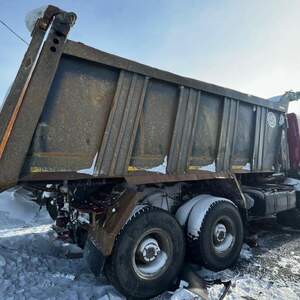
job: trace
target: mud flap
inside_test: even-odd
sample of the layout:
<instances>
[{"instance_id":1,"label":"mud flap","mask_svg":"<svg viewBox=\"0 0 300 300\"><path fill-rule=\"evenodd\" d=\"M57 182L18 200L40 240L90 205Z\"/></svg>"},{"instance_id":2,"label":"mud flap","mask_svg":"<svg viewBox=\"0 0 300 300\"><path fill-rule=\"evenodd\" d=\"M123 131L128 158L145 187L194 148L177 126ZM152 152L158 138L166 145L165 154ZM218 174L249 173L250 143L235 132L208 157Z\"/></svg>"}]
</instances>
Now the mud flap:
<instances>
[{"instance_id":1,"label":"mud flap","mask_svg":"<svg viewBox=\"0 0 300 300\"><path fill-rule=\"evenodd\" d=\"M95 246L90 239L88 239L85 244L83 256L86 261L88 266L92 272L95 276L99 276L102 272L105 264L106 258Z\"/></svg>"}]
</instances>

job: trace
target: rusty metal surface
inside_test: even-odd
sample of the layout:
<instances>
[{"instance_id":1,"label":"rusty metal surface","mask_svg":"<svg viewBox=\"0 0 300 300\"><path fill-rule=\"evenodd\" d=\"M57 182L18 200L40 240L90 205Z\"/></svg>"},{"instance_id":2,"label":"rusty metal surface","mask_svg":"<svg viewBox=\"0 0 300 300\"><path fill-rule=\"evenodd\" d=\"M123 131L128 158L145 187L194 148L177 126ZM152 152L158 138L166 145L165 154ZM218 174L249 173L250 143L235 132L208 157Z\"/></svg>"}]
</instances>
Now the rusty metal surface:
<instances>
[{"instance_id":1,"label":"rusty metal surface","mask_svg":"<svg viewBox=\"0 0 300 300\"><path fill-rule=\"evenodd\" d=\"M0 157L2 157L3 153L19 110L24 97L24 94L28 85L36 60L43 39L46 31L38 29L40 30L35 29L35 33L25 54L18 72L11 88L5 102L0 114L0 136L1 140L0 151Z\"/></svg>"},{"instance_id":2,"label":"rusty metal surface","mask_svg":"<svg viewBox=\"0 0 300 300\"><path fill-rule=\"evenodd\" d=\"M280 135L279 121L281 113L275 110L271 112L276 121L275 130L267 124L267 114L271 111L264 107L250 104L239 100L211 94L183 86L179 86L135 73L112 68L103 64L97 64L75 58L68 55L63 55L32 144L24 173L47 172L76 172L94 167L90 174L103 177L127 176L134 172L139 172L160 165L167 156L167 171L169 175L180 175L204 169L213 164L216 171L249 172L252 165L252 171L273 171L275 167L276 146ZM257 163L263 159L269 162L264 165ZM72 121L75 114L76 122ZM265 138L269 138L269 144Z\"/></svg>"},{"instance_id":3,"label":"rusty metal surface","mask_svg":"<svg viewBox=\"0 0 300 300\"><path fill-rule=\"evenodd\" d=\"M211 179L217 179L232 178L233 174L230 172L207 172L203 171L195 172L196 171L185 174L179 175L166 175L154 173L155 174L149 174L149 172L136 172L133 174L126 176L125 178L128 183L134 185L140 185L153 183L176 182L189 181L193 181Z\"/></svg>"},{"instance_id":4,"label":"rusty metal surface","mask_svg":"<svg viewBox=\"0 0 300 300\"><path fill-rule=\"evenodd\" d=\"M28 159L24 167L29 173L76 171L90 167L100 146L100 140L102 139L106 125L118 78L118 72L88 64L83 61L74 61L68 57L62 56L53 82L48 96L47 103L40 118L30 150Z\"/></svg>"},{"instance_id":5,"label":"rusty metal surface","mask_svg":"<svg viewBox=\"0 0 300 300\"><path fill-rule=\"evenodd\" d=\"M32 138L45 102L49 89L57 67L66 37L64 34L71 25L67 25L67 20L70 16L63 13L56 15L52 24L52 29L49 33L40 53L39 52L46 28L35 27L34 31L34 35L14 84L3 109L3 116L1 115L1 135L0 186L4 187L17 182L26 157L27 152L30 146ZM53 6L47 14L48 21L50 22L50 16L53 11Z\"/></svg>"},{"instance_id":6,"label":"rusty metal surface","mask_svg":"<svg viewBox=\"0 0 300 300\"><path fill-rule=\"evenodd\" d=\"M0 163L0 180L0 187L21 180L44 180L90 178L124 177L128 182L143 183L209 179L225 176L230 177L232 173L267 172L277 171L280 165L287 165L284 160L279 162L280 144L286 144L282 134L285 129L285 113L288 101L274 102L203 82L183 77L153 68L91 48L65 39L72 22L71 16L63 12L58 12L52 7L52 14L56 14L51 29L30 79L24 84L29 75L24 62L20 69L26 75L20 76L18 85L24 89L21 105L17 105L18 90L15 85L4 107L5 114L0 124L1 142L5 145ZM33 35L33 46L29 47L28 54L37 56L42 36L38 26ZM8 121L12 119L14 125L6 141L3 137ZM153 173L159 167L166 175ZM17 110L15 117L10 119L13 110ZM40 25L43 29L48 26ZM57 36L59 29L62 33Z\"/></svg>"},{"instance_id":7,"label":"rusty metal surface","mask_svg":"<svg viewBox=\"0 0 300 300\"><path fill-rule=\"evenodd\" d=\"M128 188L128 189L115 206L111 207L105 216L105 221L97 223L89 229L89 238L102 253L105 257L111 254L116 238L122 228L128 219L138 199L138 194L134 188Z\"/></svg>"},{"instance_id":8,"label":"rusty metal surface","mask_svg":"<svg viewBox=\"0 0 300 300\"><path fill-rule=\"evenodd\" d=\"M266 99L243 93L237 91L212 84L189 78L180 76L169 72L164 71L117 56L99 50L80 43L69 40L65 48L64 53L69 55L98 63L102 63L106 65L145 75L151 78L156 78L160 80L169 82L177 85L181 85L197 89L225 97L237 99L256 105L261 105L276 110L285 111L288 105L288 102L281 103L269 101Z\"/></svg>"},{"instance_id":9,"label":"rusty metal surface","mask_svg":"<svg viewBox=\"0 0 300 300\"><path fill-rule=\"evenodd\" d=\"M186 88L182 85L180 88L179 102L176 117L175 125L173 133L169 155L168 172L177 174L184 173L187 169L189 165L189 160L191 155L192 145L194 139L196 124L198 118L198 114L200 103L201 92L190 88Z\"/></svg>"},{"instance_id":10,"label":"rusty metal surface","mask_svg":"<svg viewBox=\"0 0 300 300\"><path fill-rule=\"evenodd\" d=\"M145 96L146 89L149 81L147 77L143 77L137 74L127 72L122 70L120 73L112 107L109 116L97 160L95 171L96 174L107 174L111 176L116 175L123 175L128 165L130 157L128 154L132 151L133 144L136 134Z\"/></svg>"},{"instance_id":11,"label":"rusty metal surface","mask_svg":"<svg viewBox=\"0 0 300 300\"><path fill-rule=\"evenodd\" d=\"M32 34L32 38L27 50L25 54L18 72L10 90L0 114L0 120L1 124L0 129L0 138L1 142L0 147L0 160L2 156L12 130L14 123L16 119L22 103L23 99L34 69L43 39L50 23L53 17L60 12L60 9L54 6L49 5L45 11L44 16L37 21L33 30Z\"/></svg>"},{"instance_id":12,"label":"rusty metal surface","mask_svg":"<svg viewBox=\"0 0 300 300\"><path fill-rule=\"evenodd\" d=\"M128 71L129 65L124 69L113 68L112 63L118 66L123 59L107 62L107 56L97 63L79 58L64 50L57 72L50 90L46 104L35 134L23 172L24 174L46 172L83 172L89 169L89 174L98 177L123 177L134 176L162 164L166 158L166 171L168 175L185 175L191 173L204 171L223 172L273 172L276 166L277 147L283 127L279 120L285 116L278 110L271 110L267 107L251 104L247 101L227 97L153 78L134 72ZM266 119L269 113L273 119L274 125ZM262 104L269 103L261 99Z\"/></svg>"}]
</instances>

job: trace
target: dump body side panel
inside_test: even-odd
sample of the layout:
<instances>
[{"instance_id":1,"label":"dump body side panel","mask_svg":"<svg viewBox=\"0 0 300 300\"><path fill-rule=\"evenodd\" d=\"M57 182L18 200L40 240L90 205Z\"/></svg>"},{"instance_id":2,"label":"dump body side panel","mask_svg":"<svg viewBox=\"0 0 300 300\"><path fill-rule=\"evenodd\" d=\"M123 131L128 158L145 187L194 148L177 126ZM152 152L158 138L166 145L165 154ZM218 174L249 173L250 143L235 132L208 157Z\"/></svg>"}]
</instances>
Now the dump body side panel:
<instances>
[{"instance_id":1,"label":"dump body side panel","mask_svg":"<svg viewBox=\"0 0 300 300\"><path fill-rule=\"evenodd\" d=\"M61 174L73 173L81 176L118 177L157 172L176 176L190 173L227 172L273 172L277 166L281 133L285 123L284 115L286 108L285 103L275 103L259 98L158 70L91 48L79 43L68 41L66 45L53 81L22 172L23 176L37 175L42 173Z\"/></svg>"}]
</instances>

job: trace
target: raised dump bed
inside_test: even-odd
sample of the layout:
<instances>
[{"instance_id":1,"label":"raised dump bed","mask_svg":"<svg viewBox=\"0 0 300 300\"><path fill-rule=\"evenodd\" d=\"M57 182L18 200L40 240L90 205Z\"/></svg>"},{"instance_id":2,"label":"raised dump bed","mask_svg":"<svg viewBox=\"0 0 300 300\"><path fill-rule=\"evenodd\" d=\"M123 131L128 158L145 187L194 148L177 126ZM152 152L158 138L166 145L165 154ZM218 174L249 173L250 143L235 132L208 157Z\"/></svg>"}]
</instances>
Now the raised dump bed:
<instances>
[{"instance_id":1,"label":"raised dump bed","mask_svg":"<svg viewBox=\"0 0 300 300\"><path fill-rule=\"evenodd\" d=\"M32 40L25 56L17 77L7 98L0 116L1 157L0 162L0 187L14 184L20 180L63 179L72 179L91 175L97 177L125 177L131 175L143 175L155 172L176 176L194 173L231 171L238 172L271 172L275 170L278 162L276 155L285 118L284 114L287 108L287 101L282 101L277 103L211 84L179 76L100 51L80 43L67 40L66 35L74 19L74 14L65 15L56 19L40 52L45 32L47 18L33 31Z\"/></svg>"},{"instance_id":2,"label":"raised dump bed","mask_svg":"<svg viewBox=\"0 0 300 300\"><path fill-rule=\"evenodd\" d=\"M98 275L102 270L120 292L132 299L149 299L170 288L179 277L185 259L213 270L226 269L237 261L244 241L248 239L250 220L277 214L279 222L287 226L300 227L299 200L299 154L300 144L299 129L296 116L291 114L286 123L286 113L289 100L298 94L287 94L277 102L263 99L218 86L179 76L118 57L67 39L67 35L77 16L50 5L34 27L30 45L0 114L0 190L18 184L32 192L33 199L46 205L55 225L58 237L72 241L84 249L85 256L93 272Z\"/></svg>"}]
</instances>

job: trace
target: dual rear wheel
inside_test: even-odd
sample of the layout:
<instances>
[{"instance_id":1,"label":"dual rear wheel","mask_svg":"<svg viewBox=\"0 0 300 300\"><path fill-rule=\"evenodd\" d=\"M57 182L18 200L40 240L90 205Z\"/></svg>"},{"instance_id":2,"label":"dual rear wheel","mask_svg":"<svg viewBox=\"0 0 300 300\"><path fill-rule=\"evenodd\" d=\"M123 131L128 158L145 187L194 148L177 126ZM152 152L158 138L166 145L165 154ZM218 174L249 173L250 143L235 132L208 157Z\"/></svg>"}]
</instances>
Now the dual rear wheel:
<instances>
[{"instance_id":1,"label":"dual rear wheel","mask_svg":"<svg viewBox=\"0 0 300 300\"><path fill-rule=\"evenodd\" d=\"M154 207L146 206L140 210L129 220L120 233L115 243L113 252L106 263L105 268L106 276L119 291L132 299L148 299L157 295L170 288L176 281L180 273L185 257L185 243L184 230L173 216L166 211ZM243 226L239 212L235 206L229 202L219 201L210 207L203 220L199 233L199 238L190 242L188 246L187 259L199 262L206 267L213 270L220 270L228 267L236 261L240 252L243 240Z\"/></svg>"},{"instance_id":2,"label":"dual rear wheel","mask_svg":"<svg viewBox=\"0 0 300 300\"><path fill-rule=\"evenodd\" d=\"M189 246L192 260L211 270L216 271L226 269L235 263L239 256L243 242L243 225L239 211L233 204L228 201L218 201L211 206L207 212L203 220L202 225L199 231L199 237L195 240L190 241Z\"/></svg>"},{"instance_id":3,"label":"dual rear wheel","mask_svg":"<svg viewBox=\"0 0 300 300\"><path fill-rule=\"evenodd\" d=\"M175 219L167 212L163 210L151 207L144 207L134 216L128 222L120 233L116 241L112 254L106 264L105 268L105 272L108 278L120 292L132 298L149 298L159 294L172 285L178 274L183 264L185 253L185 241L182 229Z\"/></svg>"}]
</instances>

